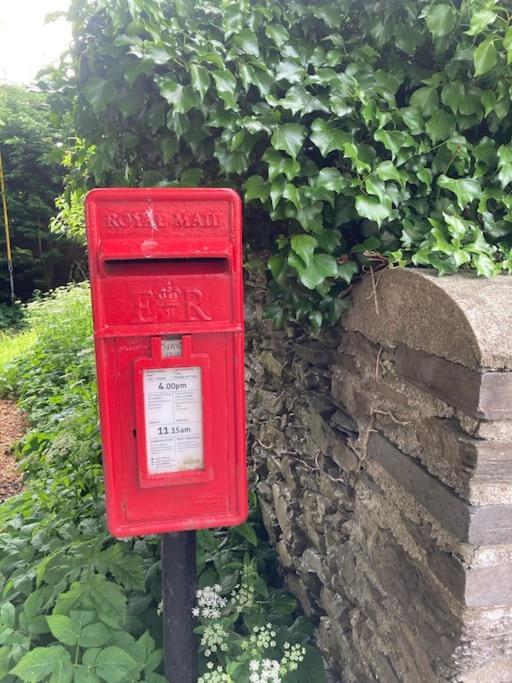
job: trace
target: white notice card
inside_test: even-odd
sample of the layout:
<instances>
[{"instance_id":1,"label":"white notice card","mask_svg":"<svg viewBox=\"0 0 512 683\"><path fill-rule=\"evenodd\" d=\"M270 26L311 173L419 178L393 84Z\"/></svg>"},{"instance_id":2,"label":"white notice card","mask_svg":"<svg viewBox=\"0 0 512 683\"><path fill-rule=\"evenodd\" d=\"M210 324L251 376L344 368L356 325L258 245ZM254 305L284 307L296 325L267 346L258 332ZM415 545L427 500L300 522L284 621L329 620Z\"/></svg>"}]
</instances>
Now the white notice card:
<instances>
[{"instance_id":1,"label":"white notice card","mask_svg":"<svg viewBox=\"0 0 512 683\"><path fill-rule=\"evenodd\" d=\"M147 465L149 474L159 474L203 469L204 465L202 416L202 388L200 367L177 367L144 370L144 397Z\"/></svg>"}]
</instances>

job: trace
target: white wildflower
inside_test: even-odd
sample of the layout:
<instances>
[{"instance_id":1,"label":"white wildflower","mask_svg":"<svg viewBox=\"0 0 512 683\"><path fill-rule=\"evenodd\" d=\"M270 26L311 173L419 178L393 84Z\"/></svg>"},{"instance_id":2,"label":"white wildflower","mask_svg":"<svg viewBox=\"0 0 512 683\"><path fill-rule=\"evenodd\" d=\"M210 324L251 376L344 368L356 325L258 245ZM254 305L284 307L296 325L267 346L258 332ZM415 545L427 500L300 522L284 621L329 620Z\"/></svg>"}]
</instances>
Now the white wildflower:
<instances>
[{"instance_id":1,"label":"white wildflower","mask_svg":"<svg viewBox=\"0 0 512 683\"><path fill-rule=\"evenodd\" d=\"M289 642L284 642L284 655L281 661L280 668L280 673L284 675L290 672L296 671L306 655L306 650L302 645L298 644L291 645Z\"/></svg>"},{"instance_id":2,"label":"white wildflower","mask_svg":"<svg viewBox=\"0 0 512 683\"><path fill-rule=\"evenodd\" d=\"M205 646L205 656L208 657L219 650L223 652L227 651L228 647L228 633L222 624L218 623L214 623L206 626L201 637L201 645Z\"/></svg>"},{"instance_id":3,"label":"white wildflower","mask_svg":"<svg viewBox=\"0 0 512 683\"><path fill-rule=\"evenodd\" d=\"M231 676L226 673L220 665L214 671L210 671L206 673L198 679L198 683L233 683Z\"/></svg>"},{"instance_id":4,"label":"white wildflower","mask_svg":"<svg viewBox=\"0 0 512 683\"><path fill-rule=\"evenodd\" d=\"M265 659L261 660L251 660L249 665L250 671L250 675L249 679L250 683L281 683L280 672L280 664L278 661L269 659Z\"/></svg>"},{"instance_id":5,"label":"white wildflower","mask_svg":"<svg viewBox=\"0 0 512 683\"><path fill-rule=\"evenodd\" d=\"M212 586L208 586L203 589L198 590L196 595L197 599L197 605L192 611L193 616L205 619L217 619L221 617L221 610L227 605L227 600L220 595L221 587L218 583Z\"/></svg>"}]
</instances>

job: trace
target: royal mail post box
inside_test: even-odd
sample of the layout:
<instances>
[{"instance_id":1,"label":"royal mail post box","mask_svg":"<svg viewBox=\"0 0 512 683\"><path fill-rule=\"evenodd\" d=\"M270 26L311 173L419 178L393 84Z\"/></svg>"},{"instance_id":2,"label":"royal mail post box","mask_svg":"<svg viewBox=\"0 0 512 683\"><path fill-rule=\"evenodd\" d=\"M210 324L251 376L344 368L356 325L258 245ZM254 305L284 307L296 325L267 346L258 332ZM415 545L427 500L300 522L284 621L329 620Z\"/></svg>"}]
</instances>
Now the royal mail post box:
<instances>
[{"instance_id":1,"label":"royal mail post box","mask_svg":"<svg viewBox=\"0 0 512 683\"><path fill-rule=\"evenodd\" d=\"M179 189L100 189L91 191L86 198L86 215L107 507L107 525L112 534L118 537L239 524L247 517L247 495L243 353L243 312L241 246L241 206L238 194L228 189Z\"/></svg>"}]
</instances>

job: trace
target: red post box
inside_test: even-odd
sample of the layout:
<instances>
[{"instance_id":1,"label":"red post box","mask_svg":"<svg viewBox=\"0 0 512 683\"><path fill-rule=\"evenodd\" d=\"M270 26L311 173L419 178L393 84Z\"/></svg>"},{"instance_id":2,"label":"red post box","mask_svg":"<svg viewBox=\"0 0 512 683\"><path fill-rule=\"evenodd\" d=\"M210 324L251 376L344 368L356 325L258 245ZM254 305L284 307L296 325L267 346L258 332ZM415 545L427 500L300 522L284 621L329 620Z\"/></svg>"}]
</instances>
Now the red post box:
<instances>
[{"instance_id":1,"label":"red post box","mask_svg":"<svg viewBox=\"0 0 512 683\"><path fill-rule=\"evenodd\" d=\"M108 529L117 537L239 524L247 517L247 484L245 446L245 427L242 272L241 255L241 204L237 193L227 189L100 189L91 191L86 198L86 216L106 491Z\"/></svg>"}]
</instances>

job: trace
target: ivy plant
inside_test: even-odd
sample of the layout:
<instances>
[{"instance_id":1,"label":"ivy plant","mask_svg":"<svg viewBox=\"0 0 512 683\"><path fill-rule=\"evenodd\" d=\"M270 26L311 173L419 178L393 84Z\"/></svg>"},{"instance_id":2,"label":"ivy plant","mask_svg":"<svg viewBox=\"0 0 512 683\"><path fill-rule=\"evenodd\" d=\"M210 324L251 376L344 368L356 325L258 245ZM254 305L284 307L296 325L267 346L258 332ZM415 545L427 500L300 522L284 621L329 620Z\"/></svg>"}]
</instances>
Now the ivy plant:
<instances>
[{"instance_id":1,"label":"ivy plant","mask_svg":"<svg viewBox=\"0 0 512 683\"><path fill-rule=\"evenodd\" d=\"M51 91L56 110L71 113L88 154L77 155L78 172L69 180L68 195L82 185L230 185L242 191L247 206L246 225L248 241L270 250L269 266L276 303L271 312L278 319L309 320L315 327L336 321L345 307L345 295L357 273L387 259L391 264L430 266L442 274L469 268L484 276L512 271L512 201L509 191L512 179L511 104L512 23L509 4L501 0L332 0L115 0L73 0L69 14L75 33L73 47L61 70L47 73L43 85Z\"/></svg>"}]
</instances>

